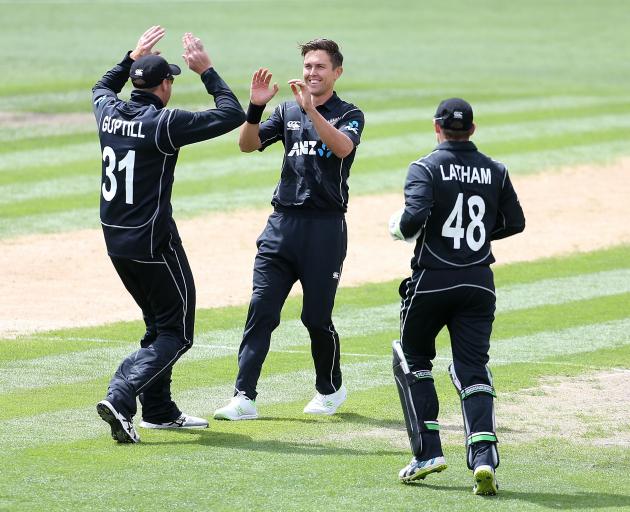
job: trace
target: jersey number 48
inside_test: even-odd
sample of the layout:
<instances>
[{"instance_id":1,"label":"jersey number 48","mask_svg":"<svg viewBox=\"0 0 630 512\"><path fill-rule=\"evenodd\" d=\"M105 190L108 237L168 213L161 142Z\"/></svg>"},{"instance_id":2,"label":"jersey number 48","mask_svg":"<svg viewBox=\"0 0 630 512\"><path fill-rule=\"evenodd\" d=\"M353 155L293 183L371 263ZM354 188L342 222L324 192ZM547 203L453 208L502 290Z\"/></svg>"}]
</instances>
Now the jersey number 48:
<instances>
[{"instance_id":1,"label":"jersey number 48","mask_svg":"<svg viewBox=\"0 0 630 512\"><path fill-rule=\"evenodd\" d=\"M106 165L105 170L105 176L109 182L109 188L107 182L102 183L102 194L104 199L109 202L115 197L118 187L118 183L114 173L116 169L116 156L114 150L107 145L103 150L102 158ZM118 163L118 172L125 171L125 200L127 204L133 204L133 185L135 157L135 151L131 150Z\"/></svg>"},{"instance_id":2,"label":"jersey number 48","mask_svg":"<svg viewBox=\"0 0 630 512\"><path fill-rule=\"evenodd\" d=\"M461 240L465 237L468 247L472 250L476 252L485 244L486 236L485 226L482 221L485 211L485 203L482 197L477 195L471 196L467 202L470 221L465 229L463 226L463 193L459 193L454 206L451 212L442 227L441 233L443 237L453 238L453 249L461 249ZM475 233L478 229L479 237L475 239Z\"/></svg>"}]
</instances>

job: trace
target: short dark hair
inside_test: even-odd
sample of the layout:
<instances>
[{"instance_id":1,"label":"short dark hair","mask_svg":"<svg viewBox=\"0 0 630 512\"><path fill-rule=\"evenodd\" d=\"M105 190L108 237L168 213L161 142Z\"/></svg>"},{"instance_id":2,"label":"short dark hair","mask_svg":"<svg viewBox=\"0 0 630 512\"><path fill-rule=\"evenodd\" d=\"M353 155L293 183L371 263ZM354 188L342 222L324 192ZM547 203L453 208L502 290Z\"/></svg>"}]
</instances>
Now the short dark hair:
<instances>
[{"instance_id":1,"label":"short dark hair","mask_svg":"<svg viewBox=\"0 0 630 512\"><path fill-rule=\"evenodd\" d=\"M340 51L338 44L333 40L322 38L318 38L306 43L297 45L301 49L301 54L303 57L309 52L319 50L323 50L327 52L332 62L333 69L343 65L343 56Z\"/></svg>"},{"instance_id":2,"label":"short dark hair","mask_svg":"<svg viewBox=\"0 0 630 512\"><path fill-rule=\"evenodd\" d=\"M441 128L442 133L446 140L463 141L469 140L472 134L472 129L466 131Z\"/></svg>"}]
</instances>

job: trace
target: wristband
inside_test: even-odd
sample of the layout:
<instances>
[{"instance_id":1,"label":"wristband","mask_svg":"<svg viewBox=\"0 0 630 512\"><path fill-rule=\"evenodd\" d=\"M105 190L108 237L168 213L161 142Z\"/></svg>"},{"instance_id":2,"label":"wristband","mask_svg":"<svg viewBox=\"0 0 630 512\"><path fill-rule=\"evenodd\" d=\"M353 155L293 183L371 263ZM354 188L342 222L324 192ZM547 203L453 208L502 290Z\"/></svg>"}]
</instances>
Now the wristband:
<instances>
[{"instance_id":1,"label":"wristband","mask_svg":"<svg viewBox=\"0 0 630 512\"><path fill-rule=\"evenodd\" d=\"M247 123L254 124L259 124L262 118L262 115L265 109L266 105L256 105L250 102L248 107L246 119Z\"/></svg>"}]
</instances>

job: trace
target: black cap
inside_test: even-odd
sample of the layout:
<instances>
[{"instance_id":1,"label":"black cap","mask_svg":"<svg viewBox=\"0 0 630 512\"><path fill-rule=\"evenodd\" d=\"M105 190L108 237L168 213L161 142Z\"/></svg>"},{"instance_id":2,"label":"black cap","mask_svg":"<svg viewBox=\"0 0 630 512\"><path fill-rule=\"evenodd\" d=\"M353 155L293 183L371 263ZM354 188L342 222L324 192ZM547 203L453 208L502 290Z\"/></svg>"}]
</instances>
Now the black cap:
<instances>
[{"instance_id":1,"label":"black cap","mask_svg":"<svg viewBox=\"0 0 630 512\"><path fill-rule=\"evenodd\" d=\"M434 118L438 125L445 129L457 131L467 131L472 128L473 120L473 111L471 105L461 98L452 98L441 101L437 109Z\"/></svg>"},{"instance_id":2,"label":"black cap","mask_svg":"<svg viewBox=\"0 0 630 512\"><path fill-rule=\"evenodd\" d=\"M164 80L180 74L182 70L176 65L170 64L163 58L157 55L146 55L136 60L132 65L130 71L130 77L134 87L141 89L156 87Z\"/></svg>"}]
</instances>

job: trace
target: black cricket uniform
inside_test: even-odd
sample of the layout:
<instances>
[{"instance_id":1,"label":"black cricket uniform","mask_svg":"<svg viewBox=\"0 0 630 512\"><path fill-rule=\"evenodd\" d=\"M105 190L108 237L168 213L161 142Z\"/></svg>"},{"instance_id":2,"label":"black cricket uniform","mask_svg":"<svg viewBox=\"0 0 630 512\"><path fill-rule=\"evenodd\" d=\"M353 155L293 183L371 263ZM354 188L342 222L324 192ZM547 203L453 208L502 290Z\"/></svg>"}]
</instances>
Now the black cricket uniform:
<instances>
[{"instance_id":1,"label":"black cricket uniform","mask_svg":"<svg viewBox=\"0 0 630 512\"><path fill-rule=\"evenodd\" d=\"M417 378L411 389L422 437L422 452L414 454L419 461L442 455L437 426L438 400L430 371L435 357L435 338L444 325L449 329L453 358L449 373L460 394L466 427L469 465L471 469L481 464L498 465L494 419L492 377L487 367L489 343L495 309L495 290L492 272L489 265L495 261L491 249L491 241L512 235L524 230L525 218L505 166L479 152L471 141L447 141L438 145L433 152L410 165L405 186L405 210L401 218L400 230L407 239L419 233L412 262L412 276L401 283L401 344L411 371Z\"/></svg>"},{"instance_id":2,"label":"black cricket uniform","mask_svg":"<svg viewBox=\"0 0 630 512\"><path fill-rule=\"evenodd\" d=\"M339 158L321 141L308 115L294 100L277 105L271 116L260 125L261 151L277 141L282 141L285 149L280 180L274 192L272 202L274 210L257 242L258 251L255 260L253 276L253 291L242 342L239 351L239 371L235 385L236 391L243 391L251 400L256 398L256 387L264 360L269 350L271 333L279 325L282 306L294 283L299 279L303 289L303 306L301 318L309 333L316 372L316 390L323 394L332 394L340 388L342 379L339 361L339 338L331 318L337 288L347 248L347 228L344 215L348 202L348 177L364 125L364 114L355 106L341 100L334 92L332 97L317 109L322 116L351 139L355 147L348 157Z\"/></svg>"},{"instance_id":3,"label":"black cricket uniform","mask_svg":"<svg viewBox=\"0 0 630 512\"><path fill-rule=\"evenodd\" d=\"M197 112L165 108L160 98L146 90L134 89L128 102L116 97L127 81L133 60L128 55L93 87L93 101L102 153L102 178L100 208L101 222L108 253L120 278L141 309L146 326L146 333L141 342L141 348L122 361L109 385L107 399L125 417L132 418L136 411L136 396L140 395L143 406L143 420L154 423L169 422L179 417L181 413L171 398L170 388L172 365L193 343L195 308L195 287L192 274L172 215L171 198L175 167L180 147L219 136L239 126L244 120L244 113L236 97L213 68L200 75L206 89L214 98L216 109Z\"/></svg>"}]
</instances>

